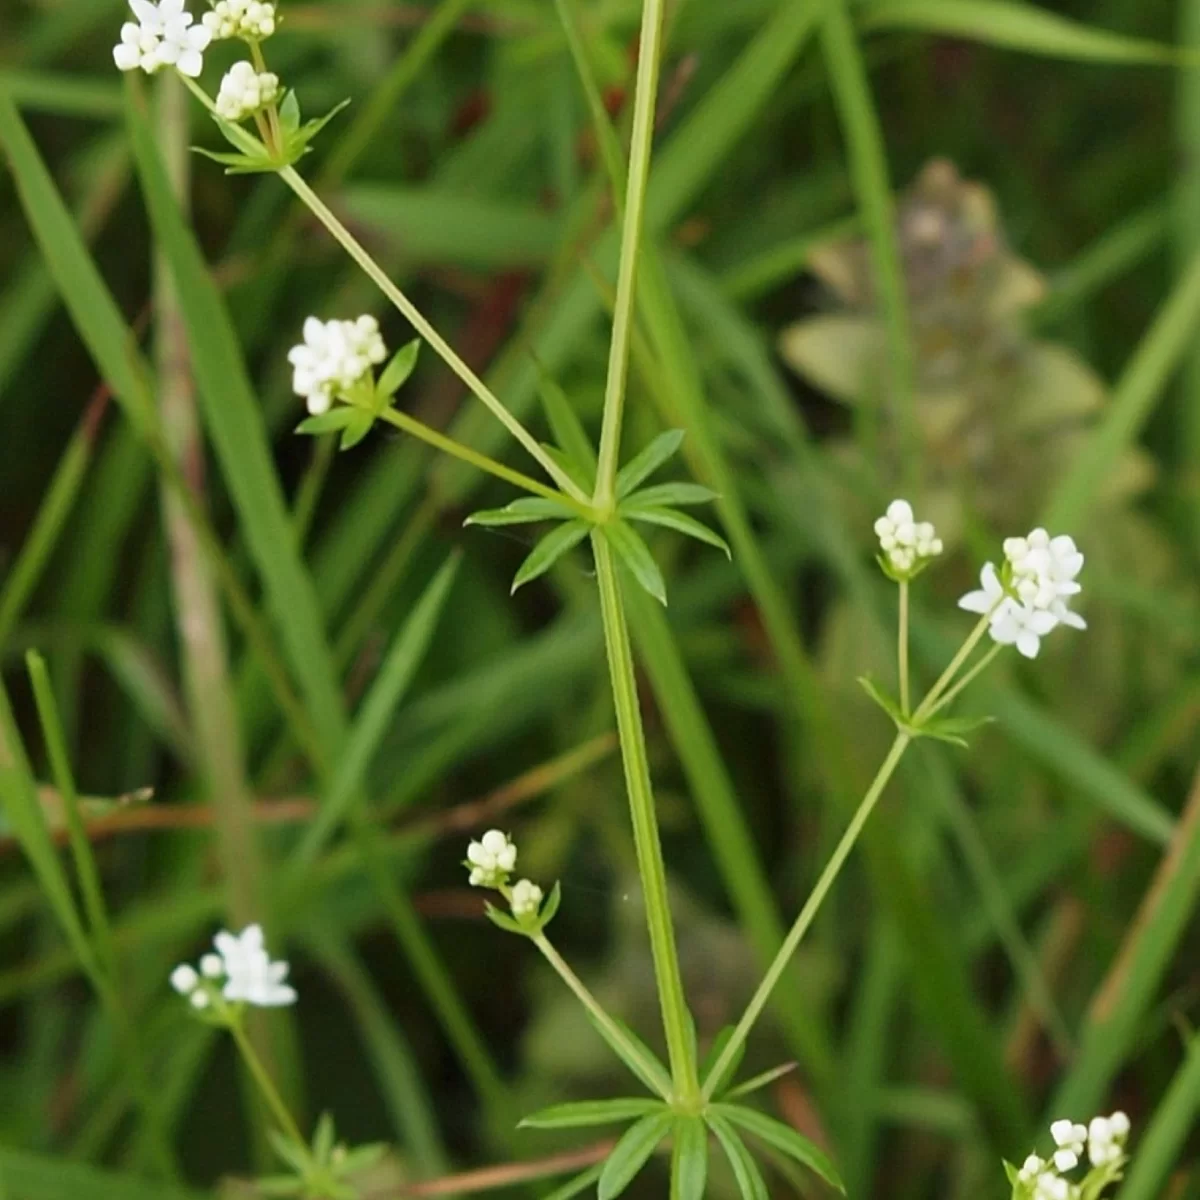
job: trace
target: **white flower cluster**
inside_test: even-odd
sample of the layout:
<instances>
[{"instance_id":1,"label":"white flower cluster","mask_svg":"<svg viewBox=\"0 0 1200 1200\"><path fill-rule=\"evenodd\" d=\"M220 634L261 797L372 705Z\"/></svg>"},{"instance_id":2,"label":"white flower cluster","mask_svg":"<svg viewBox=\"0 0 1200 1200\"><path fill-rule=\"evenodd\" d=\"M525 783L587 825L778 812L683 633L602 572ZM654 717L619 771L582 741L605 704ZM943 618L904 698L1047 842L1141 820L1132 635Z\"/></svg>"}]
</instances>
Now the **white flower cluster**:
<instances>
[{"instance_id":1,"label":"white flower cluster","mask_svg":"<svg viewBox=\"0 0 1200 1200\"><path fill-rule=\"evenodd\" d=\"M306 400L309 412L316 416L329 410L335 398L348 398L348 394L370 377L373 366L382 363L388 354L375 317L364 315L355 320L332 320L324 323L315 317L308 318L303 326L304 342L289 351L288 360L293 366L293 389Z\"/></svg>"},{"instance_id":2,"label":"white flower cluster","mask_svg":"<svg viewBox=\"0 0 1200 1200\"><path fill-rule=\"evenodd\" d=\"M278 76L270 72L258 72L249 61L239 61L223 77L215 103L216 112L223 118L236 123L248 118L265 106L274 102L280 93Z\"/></svg>"},{"instance_id":3,"label":"white flower cluster","mask_svg":"<svg viewBox=\"0 0 1200 1200\"><path fill-rule=\"evenodd\" d=\"M469 884L473 886L495 889L507 881L508 875L515 870L517 850L515 845L503 831L493 829L484 834L481 840L471 842L468 847L467 862L470 869Z\"/></svg>"},{"instance_id":4,"label":"white flower cluster","mask_svg":"<svg viewBox=\"0 0 1200 1200\"><path fill-rule=\"evenodd\" d=\"M988 617L991 637L1001 645L1014 645L1026 658L1035 658L1039 651L1040 640L1060 624L1079 629L1086 629L1086 621L1068 607L1068 599L1082 591L1077 577L1085 561L1073 539L1066 535L1051 537L1045 529L1037 528L1026 537L1005 539L1004 546L1006 561L1003 580L992 563L987 563L981 571L980 588L965 595L959 600L959 607Z\"/></svg>"},{"instance_id":5,"label":"white flower cluster","mask_svg":"<svg viewBox=\"0 0 1200 1200\"><path fill-rule=\"evenodd\" d=\"M258 41L266 38L275 32L277 20L275 4L252 0L217 0L212 11L203 16L202 21L214 39L227 39L237 37L249 41Z\"/></svg>"},{"instance_id":6,"label":"white flower cluster","mask_svg":"<svg viewBox=\"0 0 1200 1200\"><path fill-rule=\"evenodd\" d=\"M906 500L896 499L888 506L886 513L875 522L874 529L879 539L881 548L896 575L907 576L929 559L942 553L944 546L930 522L917 522L911 505Z\"/></svg>"},{"instance_id":7,"label":"white flower cluster","mask_svg":"<svg viewBox=\"0 0 1200 1200\"><path fill-rule=\"evenodd\" d=\"M185 0L129 0L130 9L138 20L126 23L121 27L120 41L113 49L114 64L122 71L142 70L148 74L153 74L164 66L174 66L183 74L193 78L200 75L203 65L203 52L209 44L213 34L205 25L194 25L192 15L184 9Z\"/></svg>"},{"instance_id":8,"label":"white flower cluster","mask_svg":"<svg viewBox=\"0 0 1200 1200\"><path fill-rule=\"evenodd\" d=\"M216 952L202 955L198 970L187 964L176 967L170 977L171 986L197 1009L208 1009L217 996L230 1003L244 1003L259 1007L275 1007L291 1005L298 998L295 990L285 982L290 968L286 961L272 961L265 948L262 927L254 923L237 935L222 930L214 939Z\"/></svg>"},{"instance_id":9,"label":"white flower cluster","mask_svg":"<svg viewBox=\"0 0 1200 1200\"><path fill-rule=\"evenodd\" d=\"M516 869L517 847L504 832L494 829L485 833L480 840L470 842L464 864L469 870L469 882L473 886L499 890L508 900L514 917L523 922L535 919L541 911L544 894L541 888L527 879L520 879L509 888L508 878Z\"/></svg>"},{"instance_id":10,"label":"white flower cluster","mask_svg":"<svg viewBox=\"0 0 1200 1200\"><path fill-rule=\"evenodd\" d=\"M1055 1121L1049 1129L1056 1148L1049 1161L1031 1153L1016 1174L1030 1200L1077 1200L1081 1193L1081 1187L1063 1176L1079 1165L1086 1147L1088 1160L1092 1169L1111 1170L1124 1162L1126 1141L1130 1131L1130 1123L1126 1114L1119 1111L1107 1117L1094 1117L1087 1126L1065 1119ZM1110 1181L1115 1177L1110 1174L1105 1177Z\"/></svg>"}]
</instances>

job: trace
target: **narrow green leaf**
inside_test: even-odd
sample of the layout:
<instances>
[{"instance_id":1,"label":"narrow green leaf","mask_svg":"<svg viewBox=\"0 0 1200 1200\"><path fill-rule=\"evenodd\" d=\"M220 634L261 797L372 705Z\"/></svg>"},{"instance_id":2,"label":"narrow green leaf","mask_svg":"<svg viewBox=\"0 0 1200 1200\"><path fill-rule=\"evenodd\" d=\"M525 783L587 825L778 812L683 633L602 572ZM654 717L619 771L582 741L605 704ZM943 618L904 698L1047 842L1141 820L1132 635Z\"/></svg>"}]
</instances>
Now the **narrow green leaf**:
<instances>
[{"instance_id":1,"label":"narrow green leaf","mask_svg":"<svg viewBox=\"0 0 1200 1200\"><path fill-rule=\"evenodd\" d=\"M844 1193L844 1185L832 1160L812 1142L787 1125L755 1110L736 1105L718 1104L712 1106L713 1113L724 1118L809 1168L831 1185Z\"/></svg>"},{"instance_id":2,"label":"narrow green leaf","mask_svg":"<svg viewBox=\"0 0 1200 1200\"><path fill-rule=\"evenodd\" d=\"M542 906L538 920L538 927L539 931L545 928L556 916L561 904L562 891L560 882L556 880L548 897Z\"/></svg>"},{"instance_id":3,"label":"narrow green leaf","mask_svg":"<svg viewBox=\"0 0 1200 1200\"><path fill-rule=\"evenodd\" d=\"M378 379L376 390L377 396L391 398L409 378L415 368L418 359L421 343L419 339L414 339L396 352Z\"/></svg>"},{"instance_id":4,"label":"narrow green leaf","mask_svg":"<svg viewBox=\"0 0 1200 1200\"><path fill-rule=\"evenodd\" d=\"M328 1164L336 1139L336 1131L332 1115L327 1111L321 1114L314 1132L312 1143L313 1155L320 1164Z\"/></svg>"},{"instance_id":5,"label":"narrow green leaf","mask_svg":"<svg viewBox=\"0 0 1200 1200\"><path fill-rule=\"evenodd\" d=\"M720 494L708 487L696 483L682 481L655 485L629 495L620 505L621 511L630 511L635 508L672 506L689 506L709 503L720 499Z\"/></svg>"},{"instance_id":6,"label":"narrow green leaf","mask_svg":"<svg viewBox=\"0 0 1200 1200\"><path fill-rule=\"evenodd\" d=\"M210 151L202 147L197 146L192 148L194 152L205 158L226 166L226 175L245 174L273 173L276 168L272 160L264 155L254 156L240 153L218 152Z\"/></svg>"},{"instance_id":7,"label":"narrow green leaf","mask_svg":"<svg viewBox=\"0 0 1200 1200\"><path fill-rule=\"evenodd\" d=\"M348 98L339 103L322 117L308 121L290 135L287 140L287 157L292 160L307 151L309 144L329 122L351 103Z\"/></svg>"},{"instance_id":8,"label":"narrow green leaf","mask_svg":"<svg viewBox=\"0 0 1200 1200\"><path fill-rule=\"evenodd\" d=\"M549 1107L538 1111L521 1120L518 1127L544 1129L585 1127L622 1122L646 1116L666 1109L662 1101L644 1098L618 1098L604 1100L570 1103Z\"/></svg>"},{"instance_id":9,"label":"narrow green leaf","mask_svg":"<svg viewBox=\"0 0 1200 1200\"><path fill-rule=\"evenodd\" d=\"M506 932L526 937L526 931L518 921L509 914L505 913L489 902L485 902L485 915L493 924Z\"/></svg>"},{"instance_id":10,"label":"narrow green leaf","mask_svg":"<svg viewBox=\"0 0 1200 1200\"><path fill-rule=\"evenodd\" d=\"M366 779L367 771L429 646L453 584L461 558L456 554L442 566L416 603L396 637L379 672L359 710L318 813L290 859L289 876L297 885L341 822L345 820Z\"/></svg>"},{"instance_id":11,"label":"narrow green leaf","mask_svg":"<svg viewBox=\"0 0 1200 1200\"><path fill-rule=\"evenodd\" d=\"M268 1139L277 1156L285 1163L301 1174L306 1174L308 1169L308 1147L294 1141L290 1137L275 1129L268 1129L267 1133Z\"/></svg>"},{"instance_id":12,"label":"narrow green leaf","mask_svg":"<svg viewBox=\"0 0 1200 1200\"><path fill-rule=\"evenodd\" d=\"M708 1158L707 1129L703 1121L697 1117L677 1118L674 1127L674 1142L672 1154L670 1200L703 1200L707 1180Z\"/></svg>"},{"instance_id":13,"label":"narrow green leaf","mask_svg":"<svg viewBox=\"0 0 1200 1200\"><path fill-rule=\"evenodd\" d=\"M1085 61L1115 63L1166 63L1183 59L1174 49L1150 41L1122 36L1067 19L1032 4L1006 3L998 0L893 0L872 0L861 7L861 20L865 28L892 28L911 29L982 42L995 46L1038 55Z\"/></svg>"},{"instance_id":14,"label":"narrow green leaf","mask_svg":"<svg viewBox=\"0 0 1200 1200\"><path fill-rule=\"evenodd\" d=\"M691 517L668 508L638 506L631 509L622 509L623 515L629 519L668 528L710 545L724 552L727 558L732 559L730 548L724 539L713 530Z\"/></svg>"},{"instance_id":15,"label":"narrow green leaf","mask_svg":"<svg viewBox=\"0 0 1200 1200\"><path fill-rule=\"evenodd\" d=\"M745 1042L740 1043L736 1052L719 1078L710 1080L710 1074L729 1043L736 1027L731 1025L722 1028L715 1037L699 1068L699 1076L706 1087L711 1087L711 1094L720 1096L727 1083L736 1073L744 1058L745 1050Z\"/></svg>"},{"instance_id":16,"label":"narrow green leaf","mask_svg":"<svg viewBox=\"0 0 1200 1200\"><path fill-rule=\"evenodd\" d=\"M603 1163L591 1167L545 1197L545 1200L572 1200L588 1189L598 1181L603 1170Z\"/></svg>"},{"instance_id":17,"label":"narrow green leaf","mask_svg":"<svg viewBox=\"0 0 1200 1200\"><path fill-rule=\"evenodd\" d=\"M860 676L857 681L877 705L894 721L902 724L905 720L897 702L889 694L885 692L868 676Z\"/></svg>"},{"instance_id":18,"label":"narrow green leaf","mask_svg":"<svg viewBox=\"0 0 1200 1200\"><path fill-rule=\"evenodd\" d=\"M374 417L372 413L353 410L351 420L345 427L340 442L340 450L345 451L359 444L370 432L374 423Z\"/></svg>"},{"instance_id":19,"label":"narrow green leaf","mask_svg":"<svg viewBox=\"0 0 1200 1200\"><path fill-rule=\"evenodd\" d=\"M618 499L623 499L635 490L639 484L655 472L677 453L685 437L685 430L673 429L660 434L621 469L616 476L616 491Z\"/></svg>"},{"instance_id":20,"label":"narrow green leaf","mask_svg":"<svg viewBox=\"0 0 1200 1200\"><path fill-rule=\"evenodd\" d=\"M670 1131L674 1118L668 1111L643 1117L624 1134L605 1161L599 1180L598 1200L614 1200L623 1193Z\"/></svg>"},{"instance_id":21,"label":"narrow green leaf","mask_svg":"<svg viewBox=\"0 0 1200 1200\"><path fill-rule=\"evenodd\" d=\"M279 107L279 114L283 130L288 133L296 132L300 125L301 117L298 99L294 89L289 89L285 95Z\"/></svg>"},{"instance_id":22,"label":"narrow green leaf","mask_svg":"<svg viewBox=\"0 0 1200 1200\"><path fill-rule=\"evenodd\" d=\"M610 1017L613 1023L618 1026L625 1037L638 1051L642 1061L632 1056L617 1042L610 1040L608 1033L588 1012L588 1018L605 1042L621 1059L627 1067L649 1090L658 1094L669 1094L672 1085L670 1075L666 1068L645 1043L628 1025L616 1017ZM653 1064L653 1074L644 1064Z\"/></svg>"},{"instance_id":23,"label":"narrow green leaf","mask_svg":"<svg viewBox=\"0 0 1200 1200\"><path fill-rule=\"evenodd\" d=\"M710 1110L706 1115L707 1124L719 1141L729 1162L743 1200L770 1200L765 1180L752 1156L727 1120Z\"/></svg>"},{"instance_id":24,"label":"narrow green leaf","mask_svg":"<svg viewBox=\"0 0 1200 1200\"><path fill-rule=\"evenodd\" d=\"M730 1089L725 1095L726 1100L751 1094L768 1086L777 1080L795 1071L798 1063L785 1063L758 1074Z\"/></svg>"},{"instance_id":25,"label":"narrow green leaf","mask_svg":"<svg viewBox=\"0 0 1200 1200\"><path fill-rule=\"evenodd\" d=\"M594 486L597 461L597 454L570 399L535 357L539 383L539 395L549 423L559 448L572 462L575 469L573 476L586 481L587 491Z\"/></svg>"},{"instance_id":26,"label":"narrow green leaf","mask_svg":"<svg viewBox=\"0 0 1200 1200\"><path fill-rule=\"evenodd\" d=\"M602 526L602 533L620 560L633 575L640 586L663 605L667 603L665 582L660 570L644 540L629 525L617 520Z\"/></svg>"},{"instance_id":27,"label":"narrow green leaf","mask_svg":"<svg viewBox=\"0 0 1200 1200\"><path fill-rule=\"evenodd\" d=\"M511 591L515 593L519 588L544 574L563 556L587 537L590 529L588 524L578 519L563 524L545 536L524 561L513 580Z\"/></svg>"},{"instance_id":28,"label":"narrow green leaf","mask_svg":"<svg viewBox=\"0 0 1200 1200\"><path fill-rule=\"evenodd\" d=\"M573 519L574 513L566 505L547 498L530 496L517 499L500 509L483 510L470 515L463 524L489 527L522 524L539 521Z\"/></svg>"},{"instance_id":29,"label":"narrow green leaf","mask_svg":"<svg viewBox=\"0 0 1200 1200\"><path fill-rule=\"evenodd\" d=\"M323 413L305 418L295 429L295 433L317 435L344 429L353 422L357 414L355 409L347 405L340 405Z\"/></svg>"}]
</instances>

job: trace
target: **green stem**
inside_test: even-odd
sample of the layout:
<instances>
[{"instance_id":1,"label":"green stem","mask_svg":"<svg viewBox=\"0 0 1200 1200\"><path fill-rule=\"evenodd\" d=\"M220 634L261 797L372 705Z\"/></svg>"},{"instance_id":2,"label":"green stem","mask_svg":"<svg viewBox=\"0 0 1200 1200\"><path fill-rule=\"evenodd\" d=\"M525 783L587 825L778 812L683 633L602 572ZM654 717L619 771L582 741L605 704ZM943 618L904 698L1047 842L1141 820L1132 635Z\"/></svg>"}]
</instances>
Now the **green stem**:
<instances>
[{"instance_id":1,"label":"green stem","mask_svg":"<svg viewBox=\"0 0 1200 1200\"><path fill-rule=\"evenodd\" d=\"M907 717L910 711L909 644L909 584L907 580L902 580L899 584L898 670L899 674L900 704L901 712Z\"/></svg>"},{"instance_id":2,"label":"green stem","mask_svg":"<svg viewBox=\"0 0 1200 1200\"><path fill-rule=\"evenodd\" d=\"M991 612L984 614L925 698L912 717L914 726L930 715L943 692L953 679L955 675L988 630Z\"/></svg>"},{"instance_id":3,"label":"green stem","mask_svg":"<svg viewBox=\"0 0 1200 1200\"><path fill-rule=\"evenodd\" d=\"M269 1073L256 1053L242 1024L241 1015L236 1015L228 1027L244 1061L281 1130L307 1152L307 1144L290 1112L275 1086Z\"/></svg>"},{"instance_id":4,"label":"green stem","mask_svg":"<svg viewBox=\"0 0 1200 1200\"><path fill-rule=\"evenodd\" d=\"M908 734L899 733L814 888L720 1056L710 1072L703 1091L703 1098L706 1102L712 1099L714 1082L723 1076L765 1007L774 989L834 883L911 740Z\"/></svg>"},{"instance_id":5,"label":"green stem","mask_svg":"<svg viewBox=\"0 0 1200 1200\"><path fill-rule=\"evenodd\" d=\"M564 493L583 503L588 503L588 497L554 461L462 358L452 348L409 299L389 278L365 249L291 166L280 169L279 176L310 210L421 336L539 464Z\"/></svg>"},{"instance_id":6,"label":"green stem","mask_svg":"<svg viewBox=\"0 0 1200 1200\"><path fill-rule=\"evenodd\" d=\"M607 378L594 505L603 512L613 506L628 369L629 348L640 243L653 140L665 0L644 0L631 143L631 150L622 233L615 308Z\"/></svg>"},{"instance_id":7,"label":"green stem","mask_svg":"<svg viewBox=\"0 0 1200 1200\"><path fill-rule=\"evenodd\" d=\"M620 1053L638 1063L647 1077L657 1079L663 1074L658 1063L646 1057L639 1046L629 1038L619 1024L613 1020L542 932L531 938L535 945L591 1015L605 1039ZM658 1090L663 1099L670 1100L670 1080L664 1077Z\"/></svg>"},{"instance_id":8,"label":"green stem","mask_svg":"<svg viewBox=\"0 0 1200 1200\"><path fill-rule=\"evenodd\" d=\"M380 415L381 419L423 441L441 451L536 495L564 503L578 512L581 517L588 519L592 516L592 506L556 490L445 435L396 408L387 408Z\"/></svg>"},{"instance_id":9,"label":"green stem","mask_svg":"<svg viewBox=\"0 0 1200 1200\"><path fill-rule=\"evenodd\" d=\"M684 994L669 903L666 876L639 703L631 648L615 562L601 529L592 534L605 640L638 863L644 894L651 947L673 1081L678 1100L694 1100L698 1090L697 1071L690 1029L691 1023Z\"/></svg>"},{"instance_id":10,"label":"green stem","mask_svg":"<svg viewBox=\"0 0 1200 1200\"><path fill-rule=\"evenodd\" d=\"M1005 648L1002 644L996 643L948 692L930 709L927 715L932 716L947 706L979 675L984 671Z\"/></svg>"}]
</instances>

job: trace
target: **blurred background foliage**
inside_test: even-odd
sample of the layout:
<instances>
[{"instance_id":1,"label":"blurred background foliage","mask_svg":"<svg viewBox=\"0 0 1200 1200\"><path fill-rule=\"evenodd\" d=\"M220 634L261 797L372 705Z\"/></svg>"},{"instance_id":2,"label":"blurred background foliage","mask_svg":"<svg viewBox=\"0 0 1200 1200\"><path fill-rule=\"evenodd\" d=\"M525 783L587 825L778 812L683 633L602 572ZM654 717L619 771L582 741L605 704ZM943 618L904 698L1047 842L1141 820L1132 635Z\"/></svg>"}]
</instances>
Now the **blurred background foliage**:
<instances>
[{"instance_id":1,"label":"blurred background foliage","mask_svg":"<svg viewBox=\"0 0 1200 1200\"><path fill-rule=\"evenodd\" d=\"M1002 537L1046 519L1074 534L1087 556L1087 634L1060 634L1035 665L1003 661L965 706L996 717L966 751L916 748L751 1045L751 1067L799 1061L771 1096L780 1115L833 1150L855 1196L973 1198L1005 1194L999 1156L1020 1160L1047 1118L1127 1108L1147 1144L1123 1198L1200 1196L1193 1123L1200 1100L1200 1053L1188 1049L1200 991L1194 911L1200 879L1197 566L1200 549L1200 85L1186 48L1200 45L1200 4L1097 0L1031 6L950 0L687 0L672 12L648 220L667 280L636 351L627 445L683 425L688 470L717 487L735 562L673 537L655 539L673 598L666 616L630 595L687 984L702 1043L738 1014L780 930L798 909L890 732L854 682L865 671L891 683L894 594L871 568L870 520L898 493L944 528L949 554L915 593L916 664L930 679L966 628L952 604ZM153 85L160 141L245 359L222 357L221 322L199 322L157 267L122 87L108 56L123 14L118 0L0 0L0 634L0 656L48 829L63 837L62 798L24 670L27 648L45 654L112 919L120 1008L140 1044L152 1103L140 1105L114 1014L90 992L77 949L16 845L38 844L36 813L7 810L0 874L0 1193L15 1200L190 1195L153 1182L164 1141L191 1189L250 1175L267 1152L228 1046L188 1021L164 981L221 924L263 917L274 949L292 958L301 1005L255 1030L301 1112L333 1111L343 1138L395 1144L367 1195L463 1194L516 1176L487 1173L428 1190L428 1181L489 1164L534 1163L516 1194L544 1196L595 1144L514 1129L533 1106L627 1088L581 1011L526 946L489 927L459 865L467 836L496 823L514 832L529 876L564 883L554 940L606 1003L653 1041L656 1008L588 558L581 551L513 600L507 584L528 547L523 531L462 529L467 512L510 495L386 431L346 453L290 433L299 416L285 360L305 317L377 313L393 348L411 334L274 178L229 179L184 148L218 138L169 80ZM601 408L615 242L596 139L550 0L287 0L270 62L313 114L351 96L303 171L497 393L549 438L535 398L540 371L553 375L593 431ZM574 0L610 114L627 120L639 8L631 0ZM486 415L428 353L404 397L421 418L521 466ZM362 705L431 578L452 551L462 558L416 669L366 731ZM135 393L152 399L216 536L196 538L160 446L137 425ZM339 788L349 833L286 866L313 815ZM284 496L293 528L273 557L251 527ZM61 195L116 305L107 311L55 205ZM779 1170L772 1194L812 1194L814 1183ZM248 383L263 421L234 425ZM211 50L206 79L224 70L228 47Z\"/></svg>"}]
</instances>

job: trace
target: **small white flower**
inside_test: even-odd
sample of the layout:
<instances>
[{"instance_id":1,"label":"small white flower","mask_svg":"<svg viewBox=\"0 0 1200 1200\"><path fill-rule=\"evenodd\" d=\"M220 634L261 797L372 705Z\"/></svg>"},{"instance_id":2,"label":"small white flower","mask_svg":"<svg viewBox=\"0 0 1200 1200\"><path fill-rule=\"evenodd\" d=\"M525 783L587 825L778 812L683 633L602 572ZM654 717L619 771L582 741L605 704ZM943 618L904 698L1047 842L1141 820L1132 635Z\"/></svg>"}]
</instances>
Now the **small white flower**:
<instances>
[{"instance_id":1,"label":"small white flower","mask_svg":"<svg viewBox=\"0 0 1200 1200\"><path fill-rule=\"evenodd\" d=\"M515 868L517 857L516 845L500 830L493 829L485 833L481 839L470 843L467 852L467 863L470 868L469 882L473 886L497 888Z\"/></svg>"},{"instance_id":2,"label":"small white flower","mask_svg":"<svg viewBox=\"0 0 1200 1200\"><path fill-rule=\"evenodd\" d=\"M184 9L184 0L128 0L137 22L127 22L122 26L120 42L113 49L114 64L122 71L140 69L151 75L164 66L174 66L184 75L195 77L201 73L203 65L202 54L211 41L212 33L204 24L194 25L192 15Z\"/></svg>"},{"instance_id":3,"label":"small white flower","mask_svg":"<svg viewBox=\"0 0 1200 1200\"><path fill-rule=\"evenodd\" d=\"M514 916L521 919L537 916L540 909L543 898L542 889L528 880L522 879L514 885L511 895L511 908Z\"/></svg>"},{"instance_id":4,"label":"small white flower","mask_svg":"<svg viewBox=\"0 0 1200 1200\"><path fill-rule=\"evenodd\" d=\"M1124 1143L1130 1128L1128 1117L1122 1112L1116 1112L1107 1118L1096 1116L1088 1125L1088 1156L1092 1165L1097 1167L1109 1164L1121 1158L1124 1153Z\"/></svg>"},{"instance_id":5,"label":"small white flower","mask_svg":"<svg viewBox=\"0 0 1200 1200\"><path fill-rule=\"evenodd\" d=\"M1033 1182L1047 1165L1042 1159L1034 1154L1030 1154L1024 1162L1018 1173L1018 1178L1023 1182Z\"/></svg>"},{"instance_id":6,"label":"small white flower","mask_svg":"<svg viewBox=\"0 0 1200 1200\"><path fill-rule=\"evenodd\" d=\"M1059 1171L1069 1171L1077 1165L1088 1135L1087 1127L1064 1118L1053 1123L1050 1128L1051 1135L1058 1149L1053 1156L1053 1160Z\"/></svg>"},{"instance_id":7,"label":"small white flower","mask_svg":"<svg viewBox=\"0 0 1200 1200\"><path fill-rule=\"evenodd\" d=\"M993 616L990 625L990 633L994 641L1002 645L1015 645L1019 653L1028 659L1036 658L1040 649L1040 640L1057 626L1059 620L1050 612L1015 603L1007 598Z\"/></svg>"},{"instance_id":8,"label":"small white flower","mask_svg":"<svg viewBox=\"0 0 1200 1200\"><path fill-rule=\"evenodd\" d=\"M237 936L223 930L215 936L214 943L223 961L226 981L222 990L226 1000L235 1002L240 1001L259 1007L273 1007L290 1005L298 998L295 990L285 982L289 971L289 964L285 961L272 961L266 951L261 926L254 923Z\"/></svg>"},{"instance_id":9,"label":"small white flower","mask_svg":"<svg viewBox=\"0 0 1200 1200\"><path fill-rule=\"evenodd\" d=\"M1037 1179L1033 1193L1033 1200L1070 1200L1072 1190L1068 1181L1049 1171L1041 1174Z\"/></svg>"},{"instance_id":10,"label":"small white flower","mask_svg":"<svg viewBox=\"0 0 1200 1200\"><path fill-rule=\"evenodd\" d=\"M373 368L387 358L387 350L374 317L364 315L356 320L322 322L314 317L307 318L303 326L304 342L289 351L288 358L293 367L293 387L295 392L306 399L309 412L318 415L328 410L336 398L346 399L351 391L369 379Z\"/></svg>"},{"instance_id":11,"label":"small white flower","mask_svg":"<svg viewBox=\"0 0 1200 1200\"><path fill-rule=\"evenodd\" d=\"M211 31L213 38L222 39L238 37L248 41L259 41L268 37L275 31L277 20L275 4L252 0L219 0L213 6L213 10L202 17L204 25Z\"/></svg>"},{"instance_id":12,"label":"small white flower","mask_svg":"<svg viewBox=\"0 0 1200 1200\"><path fill-rule=\"evenodd\" d=\"M208 992L203 989L198 989L190 994L189 1001L192 1007L198 1010L202 1010L208 1008L211 1002Z\"/></svg>"},{"instance_id":13,"label":"small white flower","mask_svg":"<svg viewBox=\"0 0 1200 1200\"><path fill-rule=\"evenodd\" d=\"M888 505L885 515L876 520L874 527L881 548L892 568L901 575L907 575L923 562L942 553L944 546L930 522L916 522L911 504L898 498Z\"/></svg>"},{"instance_id":14,"label":"small white flower","mask_svg":"<svg viewBox=\"0 0 1200 1200\"><path fill-rule=\"evenodd\" d=\"M279 94L279 81L277 76L270 72L257 72L250 62L242 61L235 64L223 77L215 103L216 112L225 119L235 123L244 120L276 100Z\"/></svg>"},{"instance_id":15,"label":"small white flower","mask_svg":"<svg viewBox=\"0 0 1200 1200\"><path fill-rule=\"evenodd\" d=\"M225 973L224 962L220 955L213 953L207 953L201 957L199 965L201 974L205 977L211 979L218 979L223 977Z\"/></svg>"},{"instance_id":16,"label":"small white flower","mask_svg":"<svg viewBox=\"0 0 1200 1200\"><path fill-rule=\"evenodd\" d=\"M1013 587L1022 603L1053 612L1060 622L1082 630L1087 624L1068 608L1067 599L1083 590L1077 579L1084 563L1084 557L1069 535L1051 537L1045 529L1039 527L1023 538L1009 538L1004 543L1005 554L1011 566Z\"/></svg>"},{"instance_id":17,"label":"small white flower","mask_svg":"<svg viewBox=\"0 0 1200 1200\"><path fill-rule=\"evenodd\" d=\"M170 983L173 989L181 995L189 996L196 990L200 983L199 977L194 968L189 965L184 964L176 967L170 975Z\"/></svg>"}]
</instances>

